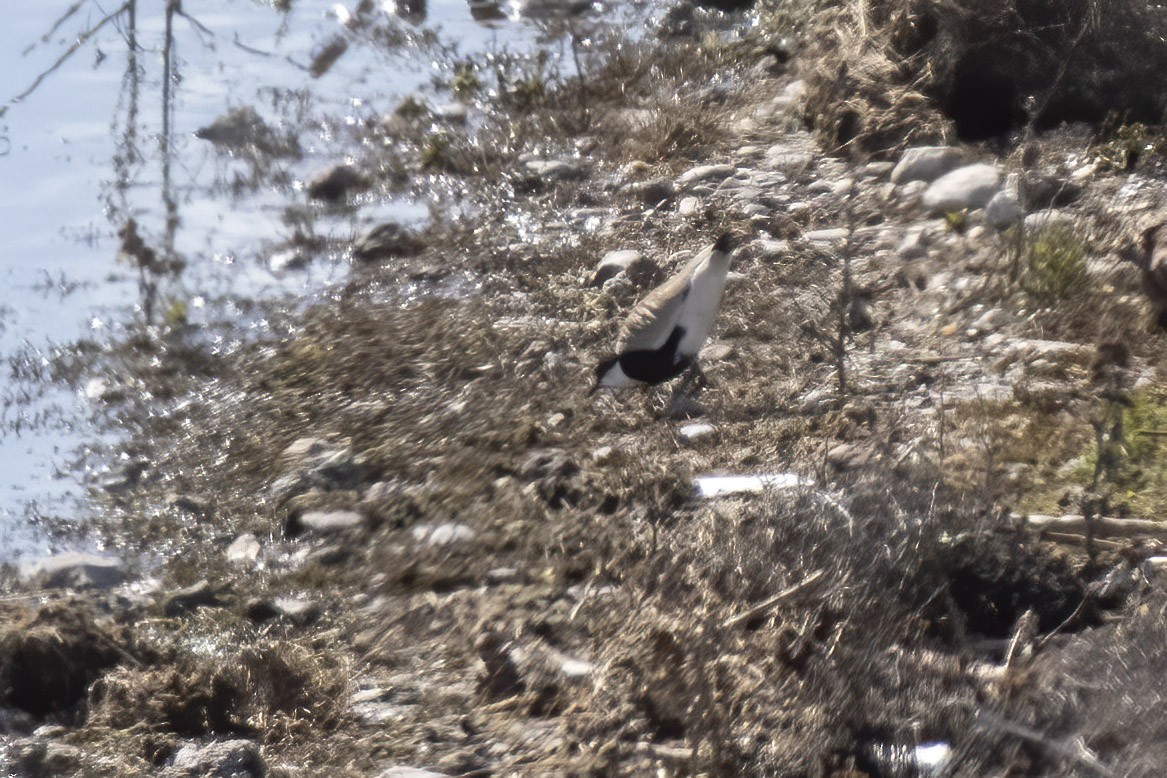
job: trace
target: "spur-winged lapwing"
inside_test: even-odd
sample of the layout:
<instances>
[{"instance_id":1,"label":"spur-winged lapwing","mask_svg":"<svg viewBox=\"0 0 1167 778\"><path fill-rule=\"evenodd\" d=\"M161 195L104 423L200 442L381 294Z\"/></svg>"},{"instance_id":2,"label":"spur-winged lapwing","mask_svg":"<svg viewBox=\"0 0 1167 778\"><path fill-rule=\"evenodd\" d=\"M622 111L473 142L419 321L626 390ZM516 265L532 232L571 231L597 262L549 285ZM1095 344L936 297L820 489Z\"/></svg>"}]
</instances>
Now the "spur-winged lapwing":
<instances>
[{"instance_id":1,"label":"spur-winged lapwing","mask_svg":"<svg viewBox=\"0 0 1167 778\"><path fill-rule=\"evenodd\" d=\"M596 384L592 389L617 388L639 384L658 384L678 376L692 367L697 370L695 360L716 319L733 252L731 235L727 233L696 256L672 277L656 288L635 306L624 322L623 333L615 355L602 361L596 368Z\"/></svg>"},{"instance_id":2,"label":"spur-winged lapwing","mask_svg":"<svg viewBox=\"0 0 1167 778\"><path fill-rule=\"evenodd\" d=\"M1161 221L1143 231L1141 245L1135 252L1134 260L1141 270L1143 289L1154 308L1158 325L1162 328L1167 328L1167 221Z\"/></svg>"}]
</instances>

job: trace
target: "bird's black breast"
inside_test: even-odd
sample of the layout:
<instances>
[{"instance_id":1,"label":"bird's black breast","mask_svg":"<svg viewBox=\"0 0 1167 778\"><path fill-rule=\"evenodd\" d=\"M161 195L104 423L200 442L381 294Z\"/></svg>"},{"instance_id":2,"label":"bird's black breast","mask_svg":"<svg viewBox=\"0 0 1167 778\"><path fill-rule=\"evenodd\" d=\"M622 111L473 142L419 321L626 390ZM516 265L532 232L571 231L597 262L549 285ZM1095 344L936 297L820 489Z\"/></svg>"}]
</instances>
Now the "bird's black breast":
<instances>
[{"instance_id":1,"label":"bird's black breast","mask_svg":"<svg viewBox=\"0 0 1167 778\"><path fill-rule=\"evenodd\" d=\"M621 369L630 378L650 384L657 384L671 379L683 373L691 364L692 358L678 354L677 350L686 330L681 327L675 327L664 345L655 350L644 350L628 351L619 355L618 359Z\"/></svg>"}]
</instances>

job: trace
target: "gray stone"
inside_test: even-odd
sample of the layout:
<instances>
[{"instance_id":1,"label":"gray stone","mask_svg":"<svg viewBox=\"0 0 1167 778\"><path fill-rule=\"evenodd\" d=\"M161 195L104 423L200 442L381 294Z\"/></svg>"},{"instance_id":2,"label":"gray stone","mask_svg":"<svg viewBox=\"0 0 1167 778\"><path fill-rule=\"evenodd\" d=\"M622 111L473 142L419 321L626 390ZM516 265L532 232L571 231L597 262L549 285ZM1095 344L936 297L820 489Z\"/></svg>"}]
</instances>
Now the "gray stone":
<instances>
[{"instance_id":1,"label":"gray stone","mask_svg":"<svg viewBox=\"0 0 1167 778\"><path fill-rule=\"evenodd\" d=\"M582 175L582 170L579 165L561 160L545 160L535 159L525 163L527 170L531 173L544 179L555 180L568 180L577 178Z\"/></svg>"},{"instance_id":2,"label":"gray stone","mask_svg":"<svg viewBox=\"0 0 1167 778\"><path fill-rule=\"evenodd\" d=\"M776 97L773 102L776 110L786 111L800 106L805 96L807 89L806 82L800 79L789 83L781 94Z\"/></svg>"},{"instance_id":3,"label":"gray stone","mask_svg":"<svg viewBox=\"0 0 1167 778\"><path fill-rule=\"evenodd\" d=\"M426 250L426 244L410 229L395 222L386 222L375 226L358 238L353 245L353 257L365 261L371 261L391 257L414 257Z\"/></svg>"},{"instance_id":4,"label":"gray stone","mask_svg":"<svg viewBox=\"0 0 1167 778\"><path fill-rule=\"evenodd\" d=\"M360 528L364 525L364 518L361 514L354 511L342 510L334 511L308 511L290 519L286 531L291 538L304 533L323 535L354 530Z\"/></svg>"},{"instance_id":5,"label":"gray stone","mask_svg":"<svg viewBox=\"0 0 1167 778\"><path fill-rule=\"evenodd\" d=\"M171 766L170 774L196 776L200 778L262 778L266 773L266 767L259 746L251 741L240 739L206 743L189 743L180 748L174 756Z\"/></svg>"},{"instance_id":6,"label":"gray stone","mask_svg":"<svg viewBox=\"0 0 1167 778\"><path fill-rule=\"evenodd\" d=\"M703 181L716 180L723 180L735 174L736 170L735 166L731 164L711 164L692 168L684 172L677 180L678 184L683 186Z\"/></svg>"},{"instance_id":7,"label":"gray stone","mask_svg":"<svg viewBox=\"0 0 1167 778\"><path fill-rule=\"evenodd\" d=\"M679 201L678 208L678 214L684 217L691 217L697 214L701 208L702 203L699 197L693 196L686 196Z\"/></svg>"},{"instance_id":8,"label":"gray stone","mask_svg":"<svg viewBox=\"0 0 1167 778\"><path fill-rule=\"evenodd\" d=\"M834 468L843 471L864 467L873 461L873 453L870 449L855 443L840 443L831 448L827 453L827 461Z\"/></svg>"},{"instance_id":9,"label":"gray stone","mask_svg":"<svg viewBox=\"0 0 1167 778\"><path fill-rule=\"evenodd\" d=\"M800 173L808 168L814 162L814 156L811 152L779 144L768 149L762 163L765 168L772 171L776 171L789 175Z\"/></svg>"},{"instance_id":10,"label":"gray stone","mask_svg":"<svg viewBox=\"0 0 1167 778\"><path fill-rule=\"evenodd\" d=\"M272 603L279 616L298 626L306 626L318 620L322 612L321 605L311 600L287 596L276 598Z\"/></svg>"},{"instance_id":11,"label":"gray stone","mask_svg":"<svg viewBox=\"0 0 1167 778\"><path fill-rule=\"evenodd\" d=\"M376 778L446 778L446 774L424 769L405 766L393 766L385 769L376 776Z\"/></svg>"},{"instance_id":12,"label":"gray stone","mask_svg":"<svg viewBox=\"0 0 1167 778\"><path fill-rule=\"evenodd\" d=\"M222 603L216 591L207 580L203 579L193 585L173 592L163 598L163 612L166 617L175 617L201 607L220 607Z\"/></svg>"},{"instance_id":13,"label":"gray stone","mask_svg":"<svg viewBox=\"0 0 1167 778\"><path fill-rule=\"evenodd\" d=\"M829 228L805 232L803 236L807 241L814 243L837 243L846 240L849 232L847 228Z\"/></svg>"},{"instance_id":14,"label":"gray stone","mask_svg":"<svg viewBox=\"0 0 1167 778\"><path fill-rule=\"evenodd\" d=\"M590 286L601 286L605 282L622 272L629 274L633 273L633 268L644 263L652 264L650 260L646 260L639 251L631 249L609 251L602 257L590 282Z\"/></svg>"},{"instance_id":15,"label":"gray stone","mask_svg":"<svg viewBox=\"0 0 1167 778\"><path fill-rule=\"evenodd\" d=\"M964 159L964 154L959 148L940 146L938 147L918 147L907 150L891 172L890 180L894 183L901 184L916 181L932 182L961 165Z\"/></svg>"},{"instance_id":16,"label":"gray stone","mask_svg":"<svg viewBox=\"0 0 1167 778\"><path fill-rule=\"evenodd\" d=\"M866 177L882 178L888 175L895 167L894 163L883 161L869 162L860 169L860 175Z\"/></svg>"},{"instance_id":17,"label":"gray stone","mask_svg":"<svg viewBox=\"0 0 1167 778\"><path fill-rule=\"evenodd\" d=\"M433 114L437 118L452 124L465 124L468 114L468 106L464 103L458 101L454 101L433 108Z\"/></svg>"},{"instance_id":18,"label":"gray stone","mask_svg":"<svg viewBox=\"0 0 1167 778\"><path fill-rule=\"evenodd\" d=\"M896 256L904 260L912 260L922 258L926 253L926 247L922 230L915 229L906 233L895 250Z\"/></svg>"},{"instance_id":19,"label":"gray stone","mask_svg":"<svg viewBox=\"0 0 1167 778\"><path fill-rule=\"evenodd\" d=\"M434 547L442 547L458 543L468 542L474 539L475 533L471 528L463 524L455 523L443 523L441 524L424 524L413 527L411 533L415 541L421 544Z\"/></svg>"},{"instance_id":20,"label":"gray stone","mask_svg":"<svg viewBox=\"0 0 1167 778\"><path fill-rule=\"evenodd\" d=\"M84 552L64 552L33 562L24 569L25 577L34 580L38 585L46 588L103 589L111 588L125 581L127 577L126 569L118 559Z\"/></svg>"},{"instance_id":21,"label":"gray stone","mask_svg":"<svg viewBox=\"0 0 1167 778\"><path fill-rule=\"evenodd\" d=\"M985 207L985 214L986 222L992 227L998 230L1004 230L1020 222L1025 215L1024 211L1016 197L1003 189L995 194Z\"/></svg>"},{"instance_id":22,"label":"gray stone","mask_svg":"<svg viewBox=\"0 0 1167 778\"><path fill-rule=\"evenodd\" d=\"M336 165L319 174L310 181L306 188L309 198L331 202L336 202L345 198L349 193L363 190L369 186L369 180L354 167L347 165Z\"/></svg>"},{"instance_id":23,"label":"gray stone","mask_svg":"<svg viewBox=\"0 0 1167 778\"><path fill-rule=\"evenodd\" d=\"M332 443L316 438L302 438L293 442L280 455L281 466L285 468L285 474L273 482L270 490L282 502L311 490L329 491L358 488L363 484L366 470L364 458L353 454L346 445L347 441Z\"/></svg>"},{"instance_id":24,"label":"gray stone","mask_svg":"<svg viewBox=\"0 0 1167 778\"><path fill-rule=\"evenodd\" d=\"M255 535L251 533L246 533L235 538L226 550L226 559L233 564L252 565L258 557L261 547Z\"/></svg>"},{"instance_id":25,"label":"gray stone","mask_svg":"<svg viewBox=\"0 0 1167 778\"><path fill-rule=\"evenodd\" d=\"M1000 189L1001 173L995 165L980 163L959 168L948 173L933 181L923 193L922 200L925 207L932 213L943 213L967 209L971 210L984 207Z\"/></svg>"},{"instance_id":26,"label":"gray stone","mask_svg":"<svg viewBox=\"0 0 1167 778\"><path fill-rule=\"evenodd\" d=\"M83 766L84 752L78 747L60 742L27 738L14 741L6 750L12 762L0 761L0 766L4 766L6 775L34 776L57 776L74 775ZM12 772L12 767L18 771Z\"/></svg>"},{"instance_id":27,"label":"gray stone","mask_svg":"<svg viewBox=\"0 0 1167 778\"><path fill-rule=\"evenodd\" d=\"M665 206L672 200L676 193L672 181L664 178L634 183L628 186L629 190L639 195L641 201L646 207L655 208Z\"/></svg>"}]
</instances>

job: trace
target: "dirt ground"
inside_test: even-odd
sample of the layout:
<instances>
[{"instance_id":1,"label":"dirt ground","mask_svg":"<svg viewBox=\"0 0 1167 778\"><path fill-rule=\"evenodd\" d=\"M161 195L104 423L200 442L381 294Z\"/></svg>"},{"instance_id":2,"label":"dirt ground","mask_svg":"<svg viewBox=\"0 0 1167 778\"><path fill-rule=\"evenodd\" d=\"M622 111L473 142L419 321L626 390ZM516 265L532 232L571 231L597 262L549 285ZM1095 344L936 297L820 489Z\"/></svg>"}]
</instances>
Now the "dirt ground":
<instances>
[{"instance_id":1,"label":"dirt ground","mask_svg":"<svg viewBox=\"0 0 1167 778\"><path fill-rule=\"evenodd\" d=\"M834 7L759 5L758 23L696 10L690 34L631 41L608 29L585 64L585 76L480 89L481 122L440 131L403 109L386 126L361 129L373 196L444 191L454 179L466 200L407 242L354 262L353 278L316 305L285 316L286 338L215 356L177 326L125 347L117 366L155 396L177 398L162 415L125 403L135 432L125 452L144 474L104 500L94 532L145 562L143 577L108 591L43 590L15 578L6 582L0 656L8 767L15 775L404 775L407 767L447 775L1155 775L1167 756L1162 679L1167 603L1157 571L1158 530L1122 533L1088 523L1042 532L1027 514L1157 518L1164 497L1157 439L1164 344L1129 254L1164 185L1154 126L1147 121L1053 123L1055 94L1005 141L960 140L962 112L947 111L962 62L945 4L882 2L860 21ZM740 242L715 335L701 358L712 385L686 404L670 403L670 387L591 395L592 367L614 343L622 316L651 286L724 230ZM1073 202L1055 206L1066 233L990 230L981 211L930 215L888 175L905 150L926 141L960 145L969 161L991 161L1021 176L1040 171L1083 190ZM1093 26L1085 3L1079 34L1038 38L1044 58L1069 62L1130 22L1125 5ZM698 495L698 476L793 474L801 485L711 498ZM1030 4L1002 2L979 35L1017 53ZM602 256L634 248L644 260L603 284L593 279ZM232 757L191 762L186 755L213 742L234 742Z\"/></svg>"}]
</instances>

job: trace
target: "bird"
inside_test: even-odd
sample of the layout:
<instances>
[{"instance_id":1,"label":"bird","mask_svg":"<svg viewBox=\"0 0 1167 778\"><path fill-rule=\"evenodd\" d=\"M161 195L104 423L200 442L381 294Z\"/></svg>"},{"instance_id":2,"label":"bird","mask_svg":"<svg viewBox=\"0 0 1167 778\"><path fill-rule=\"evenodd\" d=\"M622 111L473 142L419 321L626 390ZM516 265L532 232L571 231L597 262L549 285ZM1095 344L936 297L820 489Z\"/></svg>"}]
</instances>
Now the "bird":
<instances>
[{"instance_id":1,"label":"bird","mask_svg":"<svg viewBox=\"0 0 1167 778\"><path fill-rule=\"evenodd\" d=\"M1140 242L1123 254L1140 268L1142 277L1142 287L1154 310L1158 327L1167 330L1167 221L1159 221L1143 231Z\"/></svg>"},{"instance_id":2,"label":"bird","mask_svg":"<svg viewBox=\"0 0 1167 778\"><path fill-rule=\"evenodd\" d=\"M733 237L725 232L674 275L644 297L627 316L615 354L604 358L595 369L596 381L592 391L639 385L656 385L672 379L691 369L700 380L704 377L696 363L697 354L710 333L718 313L733 252Z\"/></svg>"}]
</instances>

